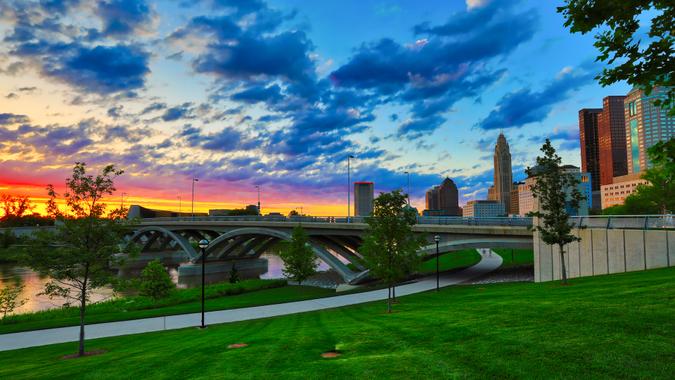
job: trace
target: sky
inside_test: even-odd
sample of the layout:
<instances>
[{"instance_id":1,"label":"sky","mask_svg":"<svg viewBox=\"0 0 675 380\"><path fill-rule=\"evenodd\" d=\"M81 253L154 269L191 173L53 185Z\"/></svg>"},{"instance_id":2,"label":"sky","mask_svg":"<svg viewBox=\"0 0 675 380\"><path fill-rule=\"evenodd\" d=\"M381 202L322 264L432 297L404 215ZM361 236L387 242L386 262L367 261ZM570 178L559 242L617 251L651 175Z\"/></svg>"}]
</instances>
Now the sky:
<instances>
[{"instance_id":1,"label":"sky","mask_svg":"<svg viewBox=\"0 0 675 380\"><path fill-rule=\"evenodd\" d=\"M287 212L300 207L312 215L345 215L347 211L347 157L351 154L351 180L374 182L376 192L407 188L409 171L413 206L424 209L424 191L449 176L458 185L461 205L472 199L485 199L493 177L493 153L498 134L502 131L510 144L514 180L524 179L524 168L532 165L544 140L549 137L567 164L580 165L578 109L602 107L603 96L625 94L631 89L625 82L602 88L594 78L602 69L592 35L570 34L556 9L563 1L512 0L340 1L284 0L104 0L12 0L0 2L0 192L31 197L38 205L46 199L45 185L54 184L60 191L75 162L85 162L91 174L110 163L126 171L116 181L118 191L108 201L119 204L123 192L126 202L156 208L187 211L190 206L192 177L198 178L195 188L195 210L240 207L256 203L259 185L263 212Z\"/></svg>"}]
</instances>

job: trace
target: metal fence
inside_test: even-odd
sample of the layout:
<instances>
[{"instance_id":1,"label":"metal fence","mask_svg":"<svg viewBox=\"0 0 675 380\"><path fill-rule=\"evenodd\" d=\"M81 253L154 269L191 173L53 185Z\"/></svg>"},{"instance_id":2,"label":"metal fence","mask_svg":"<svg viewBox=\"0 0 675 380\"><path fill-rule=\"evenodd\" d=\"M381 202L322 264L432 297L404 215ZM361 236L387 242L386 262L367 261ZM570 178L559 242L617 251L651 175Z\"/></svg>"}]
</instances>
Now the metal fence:
<instances>
[{"instance_id":1,"label":"metal fence","mask_svg":"<svg viewBox=\"0 0 675 380\"><path fill-rule=\"evenodd\" d=\"M265 222L311 223L366 223L366 217L356 216L351 217L339 216L290 216L271 215L267 216L206 216L184 217L171 217L149 218L142 219L143 223L162 222L209 222L226 221ZM484 218L462 217L421 216L417 218L417 224L434 225L501 226L523 226L527 227L532 225L532 218L526 217L494 217Z\"/></svg>"},{"instance_id":2,"label":"metal fence","mask_svg":"<svg viewBox=\"0 0 675 380\"><path fill-rule=\"evenodd\" d=\"M630 215L604 216L588 216L572 217L571 220L574 225L578 227L593 228L622 229L675 229L675 216L672 214L666 214L664 215L646 215L642 216Z\"/></svg>"}]
</instances>

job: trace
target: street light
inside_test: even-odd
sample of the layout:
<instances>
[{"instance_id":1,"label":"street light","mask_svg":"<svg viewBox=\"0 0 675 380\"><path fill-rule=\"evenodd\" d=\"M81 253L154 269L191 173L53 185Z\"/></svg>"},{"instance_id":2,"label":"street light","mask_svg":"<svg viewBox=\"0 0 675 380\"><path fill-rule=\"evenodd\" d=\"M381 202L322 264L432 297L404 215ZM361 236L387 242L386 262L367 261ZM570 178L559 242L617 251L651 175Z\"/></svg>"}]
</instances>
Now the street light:
<instances>
[{"instance_id":1,"label":"street light","mask_svg":"<svg viewBox=\"0 0 675 380\"><path fill-rule=\"evenodd\" d=\"M121 203L120 207L123 211L124 207L124 196L129 194L125 193L127 192L122 192L121 195Z\"/></svg>"},{"instance_id":2,"label":"street light","mask_svg":"<svg viewBox=\"0 0 675 380\"><path fill-rule=\"evenodd\" d=\"M195 189L195 182L198 182L198 178L193 177L192 182L192 190L191 209L191 214L193 221L194 219L194 207Z\"/></svg>"},{"instance_id":3,"label":"street light","mask_svg":"<svg viewBox=\"0 0 675 380\"><path fill-rule=\"evenodd\" d=\"M177 198L179 202L179 211L178 216L181 217L182 202L182 198L183 197L179 196Z\"/></svg>"},{"instance_id":4,"label":"street light","mask_svg":"<svg viewBox=\"0 0 675 380\"><path fill-rule=\"evenodd\" d=\"M410 173L409 171L405 171L404 174L407 174L407 183L408 191L407 189L408 206L410 206Z\"/></svg>"},{"instance_id":5,"label":"street light","mask_svg":"<svg viewBox=\"0 0 675 380\"><path fill-rule=\"evenodd\" d=\"M440 237L441 236L437 235L433 237L436 244L436 289L438 292L440 287L439 284L439 247Z\"/></svg>"},{"instance_id":6,"label":"street light","mask_svg":"<svg viewBox=\"0 0 675 380\"><path fill-rule=\"evenodd\" d=\"M209 244L209 240L203 239L198 242L198 245L201 250L201 260L202 264L201 269L201 329L205 328L205 320L204 316L205 310L205 271L206 251L205 251Z\"/></svg>"},{"instance_id":7,"label":"street light","mask_svg":"<svg viewBox=\"0 0 675 380\"><path fill-rule=\"evenodd\" d=\"M260 187L261 186L257 185L255 187L257 190L258 201L257 203L258 211L258 215L260 216L262 215L261 211L260 194Z\"/></svg>"},{"instance_id":8,"label":"street light","mask_svg":"<svg viewBox=\"0 0 675 380\"><path fill-rule=\"evenodd\" d=\"M350 159L355 157L352 155L348 155L348 208L347 223L351 222L350 221L350 214L351 196L351 188L350 169Z\"/></svg>"}]
</instances>

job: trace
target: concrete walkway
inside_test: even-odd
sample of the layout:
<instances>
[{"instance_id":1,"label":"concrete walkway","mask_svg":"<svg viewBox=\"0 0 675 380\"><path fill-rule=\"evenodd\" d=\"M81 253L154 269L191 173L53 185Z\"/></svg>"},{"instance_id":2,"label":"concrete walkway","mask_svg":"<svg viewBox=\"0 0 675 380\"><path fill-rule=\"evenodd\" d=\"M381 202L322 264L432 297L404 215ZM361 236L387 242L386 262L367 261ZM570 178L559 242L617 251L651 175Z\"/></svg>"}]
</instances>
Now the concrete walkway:
<instances>
[{"instance_id":1,"label":"concrete walkway","mask_svg":"<svg viewBox=\"0 0 675 380\"><path fill-rule=\"evenodd\" d=\"M309 300L262 306L216 311L205 313L205 323L209 325L271 317L321 310L382 300L387 298L388 289L382 289L373 291ZM176 329L199 326L201 321L201 313L187 314L86 325L86 339L91 339ZM79 336L79 326L38 330L0 335L0 351L4 351L30 347L77 341ZM487 250L479 250L483 259L478 264L461 271L441 276L439 286L443 287L457 284L493 271L501 265L502 261L500 256ZM436 284L435 276L423 278L413 283L399 286L395 289L398 297L435 289Z\"/></svg>"}]
</instances>

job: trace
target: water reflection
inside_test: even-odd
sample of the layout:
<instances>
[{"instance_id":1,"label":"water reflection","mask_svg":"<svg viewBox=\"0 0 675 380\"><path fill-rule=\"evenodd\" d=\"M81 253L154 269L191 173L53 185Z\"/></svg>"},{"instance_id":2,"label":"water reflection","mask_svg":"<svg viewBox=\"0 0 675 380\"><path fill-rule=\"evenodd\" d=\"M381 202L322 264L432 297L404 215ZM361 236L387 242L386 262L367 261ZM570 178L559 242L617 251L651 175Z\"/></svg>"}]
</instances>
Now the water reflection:
<instances>
[{"instance_id":1,"label":"water reflection","mask_svg":"<svg viewBox=\"0 0 675 380\"><path fill-rule=\"evenodd\" d=\"M0 264L0 288L11 286L17 286L23 284L24 288L18 299L27 299L27 303L15 310L14 314L57 308L63 306L66 301L60 298L51 299L47 296L38 294L43 292L45 284L49 281L49 277L44 277L27 268L11 264ZM277 279L284 278L283 272L284 264L280 257L275 254L267 253L260 256L261 259L267 260L267 268L262 268L246 270L240 269L239 274L240 279L260 278L265 279ZM335 287L341 280L324 261L319 260L319 265L317 269L319 273L303 284L326 287ZM186 288L201 285L201 276L179 276L177 266L171 266L168 271L178 288ZM90 302L97 302L115 297L113 290L108 287L95 289L91 294ZM206 275L205 279L207 283L212 283L226 281L229 277L229 272ZM141 269L123 270L125 277L139 276Z\"/></svg>"}]
</instances>

